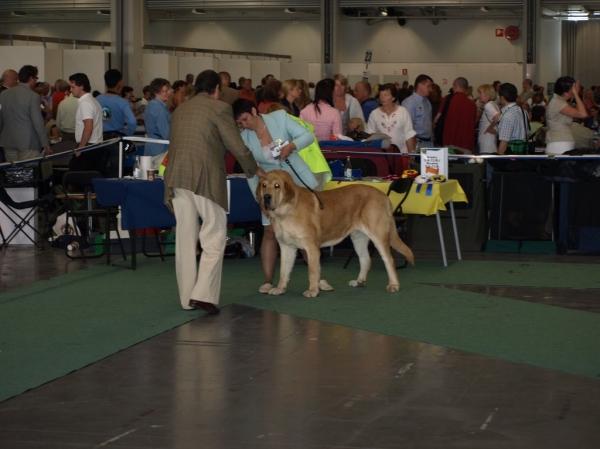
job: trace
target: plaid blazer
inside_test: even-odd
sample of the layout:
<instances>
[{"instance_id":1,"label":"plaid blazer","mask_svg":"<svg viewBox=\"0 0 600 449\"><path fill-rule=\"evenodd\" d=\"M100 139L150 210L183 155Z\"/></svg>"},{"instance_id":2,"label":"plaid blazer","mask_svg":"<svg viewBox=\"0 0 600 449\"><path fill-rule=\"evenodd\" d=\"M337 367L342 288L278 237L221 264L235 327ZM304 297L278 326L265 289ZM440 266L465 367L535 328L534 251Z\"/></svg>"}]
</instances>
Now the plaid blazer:
<instances>
[{"instance_id":1,"label":"plaid blazer","mask_svg":"<svg viewBox=\"0 0 600 449\"><path fill-rule=\"evenodd\" d=\"M230 151L240 164L247 177L252 177L256 173L258 166L254 158L240 137L240 133L234 121L231 106L221 101L212 99L205 93L201 93L177 107L171 117L170 146L164 180L165 184L165 202L169 205L174 195L173 188L180 188L189 190L218 204L227 211L228 207L225 162L225 150Z\"/></svg>"}]
</instances>

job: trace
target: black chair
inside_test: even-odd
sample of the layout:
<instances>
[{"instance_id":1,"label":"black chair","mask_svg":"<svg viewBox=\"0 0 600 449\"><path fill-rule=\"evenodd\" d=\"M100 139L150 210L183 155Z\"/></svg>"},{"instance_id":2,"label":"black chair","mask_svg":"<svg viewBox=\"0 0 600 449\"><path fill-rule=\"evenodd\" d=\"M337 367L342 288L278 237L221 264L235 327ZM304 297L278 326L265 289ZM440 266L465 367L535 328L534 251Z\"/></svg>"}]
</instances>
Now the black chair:
<instances>
[{"instance_id":1,"label":"black chair","mask_svg":"<svg viewBox=\"0 0 600 449\"><path fill-rule=\"evenodd\" d=\"M393 181L390 185L387 194L389 198L391 191L403 196L393 212L393 216L397 225L397 231L400 237L404 240L406 239L406 217L403 213L402 206L406 200L413 184L415 178L401 178ZM347 259L343 268L346 269L352 259L357 254L354 250ZM371 257L375 248L370 241L370 248L369 253ZM401 266L396 267L399 269L406 268L408 264L408 260L405 260L405 263Z\"/></svg>"},{"instance_id":2,"label":"black chair","mask_svg":"<svg viewBox=\"0 0 600 449\"><path fill-rule=\"evenodd\" d=\"M58 195L57 198L65 199L66 223L75 223L76 225L66 227L67 232L73 231L75 235L67 235L66 239L72 248L76 245L81 256L75 256L69 253L68 246L65 244L65 253L69 259L81 259L85 262L85 258L99 258L107 253L107 264L110 264L110 230L112 224L116 232L122 255L124 260L126 260L125 250L119 233L117 219L118 209L97 206L93 189L92 180L96 178L103 178L102 174L96 171L69 171L63 175L62 182L64 195ZM102 245L102 251L98 254L85 256L83 248L98 245L88 242L87 238L91 233L96 223L101 218L105 219L104 237ZM84 231L79 231L80 226ZM72 242L78 242L74 246Z\"/></svg>"},{"instance_id":3,"label":"black chair","mask_svg":"<svg viewBox=\"0 0 600 449\"><path fill-rule=\"evenodd\" d=\"M20 232L26 237L40 250L44 250L44 241L51 233L51 225L48 212L54 201L54 195L50 194L43 195L41 198L27 201L17 202L11 197L3 186L0 186L0 201L4 206L0 211L13 223L14 227L10 233L6 236L0 226L0 235L2 238L2 246L7 246ZM45 220L44 224L45 230L41 233L31 221L40 211L44 213ZM32 230L42 239L40 245L26 232L28 228ZM20 214L16 211L25 211L24 214Z\"/></svg>"}]
</instances>

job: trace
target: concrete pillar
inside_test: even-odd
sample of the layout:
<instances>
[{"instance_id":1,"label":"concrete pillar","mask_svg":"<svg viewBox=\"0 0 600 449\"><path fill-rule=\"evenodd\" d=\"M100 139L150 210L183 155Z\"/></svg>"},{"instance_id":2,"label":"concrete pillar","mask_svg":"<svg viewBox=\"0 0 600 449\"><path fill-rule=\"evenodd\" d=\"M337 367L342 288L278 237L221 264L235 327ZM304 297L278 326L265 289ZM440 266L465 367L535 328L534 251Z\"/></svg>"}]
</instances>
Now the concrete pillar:
<instances>
[{"instance_id":1,"label":"concrete pillar","mask_svg":"<svg viewBox=\"0 0 600 449\"><path fill-rule=\"evenodd\" d=\"M148 21L148 17L144 0L111 0L111 33L112 47L110 63L110 68L115 68L121 71L126 85L133 87L136 96L141 97L143 85L143 48Z\"/></svg>"},{"instance_id":2,"label":"concrete pillar","mask_svg":"<svg viewBox=\"0 0 600 449\"><path fill-rule=\"evenodd\" d=\"M322 40L322 55L321 59L322 67L322 78L331 78L334 74L339 72L339 63L337 46L338 42L340 11L339 0L321 0L321 18Z\"/></svg>"}]
</instances>

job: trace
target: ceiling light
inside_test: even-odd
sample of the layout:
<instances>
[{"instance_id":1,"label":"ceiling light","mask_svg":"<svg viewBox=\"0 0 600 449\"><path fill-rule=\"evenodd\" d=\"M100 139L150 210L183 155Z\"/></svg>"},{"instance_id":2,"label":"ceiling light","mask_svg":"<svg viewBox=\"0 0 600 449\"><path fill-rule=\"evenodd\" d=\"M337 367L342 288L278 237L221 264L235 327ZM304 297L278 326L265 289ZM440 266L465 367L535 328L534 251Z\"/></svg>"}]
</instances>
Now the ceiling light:
<instances>
[{"instance_id":1,"label":"ceiling light","mask_svg":"<svg viewBox=\"0 0 600 449\"><path fill-rule=\"evenodd\" d=\"M571 21L585 21L589 20L589 13L587 12L568 12L567 15L566 20Z\"/></svg>"},{"instance_id":2,"label":"ceiling light","mask_svg":"<svg viewBox=\"0 0 600 449\"><path fill-rule=\"evenodd\" d=\"M12 11L11 14L11 16L16 17L23 17L27 16L27 13L23 11Z\"/></svg>"},{"instance_id":3,"label":"ceiling light","mask_svg":"<svg viewBox=\"0 0 600 449\"><path fill-rule=\"evenodd\" d=\"M483 5L480 9L480 11L486 13L490 11L488 7L484 6Z\"/></svg>"},{"instance_id":4,"label":"ceiling light","mask_svg":"<svg viewBox=\"0 0 600 449\"><path fill-rule=\"evenodd\" d=\"M206 14L206 11L202 9L192 9L192 14L202 15Z\"/></svg>"},{"instance_id":5,"label":"ceiling light","mask_svg":"<svg viewBox=\"0 0 600 449\"><path fill-rule=\"evenodd\" d=\"M387 17L388 15L388 13L387 8L379 8L379 15L383 17Z\"/></svg>"},{"instance_id":6,"label":"ceiling light","mask_svg":"<svg viewBox=\"0 0 600 449\"><path fill-rule=\"evenodd\" d=\"M96 13L98 15L104 15L109 16L110 14L110 10L97 10Z\"/></svg>"},{"instance_id":7,"label":"ceiling light","mask_svg":"<svg viewBox=\"0 0 600 449\"><path fill-rule=\"evenodd\" d=\"M298 12L299 11L295 8L286 8L285 7L284 12L290 14L294 14Z\"/></svg>"}]
</instances>

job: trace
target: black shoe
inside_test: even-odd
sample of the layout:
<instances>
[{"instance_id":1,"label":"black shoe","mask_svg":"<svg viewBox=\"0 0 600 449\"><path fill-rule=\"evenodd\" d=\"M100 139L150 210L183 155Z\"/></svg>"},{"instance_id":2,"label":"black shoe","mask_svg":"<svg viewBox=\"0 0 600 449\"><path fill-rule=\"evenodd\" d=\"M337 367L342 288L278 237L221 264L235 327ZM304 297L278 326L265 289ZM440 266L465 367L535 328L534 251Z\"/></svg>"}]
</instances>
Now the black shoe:
<instances>
[{"instance_id":1,"label":"black shoe","mask_svg":"<svg viewBox=\"0 0 600 449\"><path fill-rule=\"evenodd\" d=\"M194 309L201 309L206 311L210 314L218 314L221 312L220 311L214 304L196 300L190 299L189 304L189 306L193 308Z\"/></svg>"}]
</instances>

